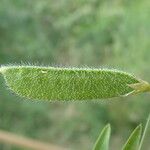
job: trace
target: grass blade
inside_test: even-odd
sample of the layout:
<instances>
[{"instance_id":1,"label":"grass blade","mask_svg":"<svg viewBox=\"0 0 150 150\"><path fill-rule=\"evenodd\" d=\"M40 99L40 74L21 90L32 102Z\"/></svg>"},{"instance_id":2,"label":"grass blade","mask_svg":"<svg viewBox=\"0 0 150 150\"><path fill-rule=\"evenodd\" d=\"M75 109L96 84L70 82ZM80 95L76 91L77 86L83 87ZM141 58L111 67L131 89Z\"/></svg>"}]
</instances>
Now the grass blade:
<instances>
[{"instance_id":1,"label":"grass blade","mask_svg":"<svg viewBox=\"0 0 150 150\"><path fill-rule=\"evenodd\" d=\"M138 149L140 142L142 131L142 127L140 124L132 133L126 143L122 149L123 150L138 150Z\"/></svg>"},{"instance_id":2,"label":"grass blade","mask_svg":"<svg viewBox=\"0 0 150 150\"><path fill-rule=\"evenodd\" d=\"M101 132L94 146L93 150L108 150L109 148L109 141L111 132L111 128L109 124L108 125L107 124Z\"/></svg>"}]
</instances>

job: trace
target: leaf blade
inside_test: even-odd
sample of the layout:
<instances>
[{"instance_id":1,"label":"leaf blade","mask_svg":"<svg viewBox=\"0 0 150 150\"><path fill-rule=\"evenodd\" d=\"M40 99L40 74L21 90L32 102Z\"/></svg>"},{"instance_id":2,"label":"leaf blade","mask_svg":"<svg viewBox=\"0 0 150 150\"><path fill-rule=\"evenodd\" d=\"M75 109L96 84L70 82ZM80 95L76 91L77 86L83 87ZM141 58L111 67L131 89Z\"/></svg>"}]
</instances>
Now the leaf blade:
<instances>
[{"instance_id":1,"label":"leaf blade","mask_svg":"<svg viewBox=\"0 0 150 150\"><path fill-rule=\"evenodd\" d=\"M140 126L137 126L130 136L125 144L122 149L123 150L137 150L139 146L141 136L142 130L142 125L138 125Z\"/></svg>"},{"instance_id":2,"label":"leaf blade","mask_svg":"<svg viewBox=\"0 0 150 150\"><path fill-rule=\"evenodd\" d=\"M139 145L139 149L137 150L141 150L144 139L146 135L147 130L150 122L150 114L149 114L146 124L144 130L141 140Z\"/></svg>"},{"instance_id":3,"label":"leaf blade","mask_svg":"<svg viewBox=\"0 0 150 150\"><path fill-rule=\"evenodd\" d=\"M109 124L105 126L101 132L93 148L93 150L109 150L109 143L111 131L111 128Z\"/></svg>"}]
</instances>

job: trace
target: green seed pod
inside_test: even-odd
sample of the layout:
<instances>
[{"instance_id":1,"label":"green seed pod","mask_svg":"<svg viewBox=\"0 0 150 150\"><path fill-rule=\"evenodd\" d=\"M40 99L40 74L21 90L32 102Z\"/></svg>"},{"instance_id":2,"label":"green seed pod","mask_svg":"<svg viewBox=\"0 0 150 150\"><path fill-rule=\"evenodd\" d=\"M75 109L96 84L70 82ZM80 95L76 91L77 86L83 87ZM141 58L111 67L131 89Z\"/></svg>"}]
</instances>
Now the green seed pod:
<instances>
[{"instance_id":1,"label":"green seed pod","mask_svg":"<svg viewBox=\"0 0 150 150\"><path fill-rule=\"evenodd\" d=\"M62 68L30 66L5 66L0 68L0 73L2 73L5 79L7 86L16 93L21 96L26 97L32 99L57 100L79 100L100 99L109 98L128 95L136 93L148 91L150 89L150 85L146 82L138 79L135 77L124 72L114 70L100 69L89 69L67 68Z\"/></svg>"}]
</instances>

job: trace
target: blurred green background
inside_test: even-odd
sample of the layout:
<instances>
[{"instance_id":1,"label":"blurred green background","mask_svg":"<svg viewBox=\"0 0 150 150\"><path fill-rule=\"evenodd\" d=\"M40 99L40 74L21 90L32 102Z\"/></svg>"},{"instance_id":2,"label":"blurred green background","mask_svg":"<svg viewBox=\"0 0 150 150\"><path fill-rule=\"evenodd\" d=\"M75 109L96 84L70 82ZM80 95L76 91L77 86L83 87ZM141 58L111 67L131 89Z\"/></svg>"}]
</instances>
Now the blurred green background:
<instances>
[{"instance_id":1,"label":"blurred green background","mask_svg":"<svg viewBox=\"0 0 150 150\"><path fill-rule=\"evenodd\" d=\"M120 69L134 74L137 76L150 82L150 28L150 0L31 0L0 0L0 64L26 64L58 66L67 66L103 68L103 67ZM60 103L56 102L50 103L51 102L29 101L19 97L9 91L5 85L2 77L0 77L0 129L6 130L21 135L41 140L47 142L66 147L72 150L90 150L100 131L107 122L112 124L111 150L120 150L121 145L124 143L131 132L140 122L144 123L148 115L150 106L150 94L144 94L122 98L117 98L112 101L108 100L103 100L88 102L64 102ZM4 144L0 144L0 150L22 150L24 149ZM145 141L143 150L149 150L150 130Z\"/></svg>"}]
</instances>

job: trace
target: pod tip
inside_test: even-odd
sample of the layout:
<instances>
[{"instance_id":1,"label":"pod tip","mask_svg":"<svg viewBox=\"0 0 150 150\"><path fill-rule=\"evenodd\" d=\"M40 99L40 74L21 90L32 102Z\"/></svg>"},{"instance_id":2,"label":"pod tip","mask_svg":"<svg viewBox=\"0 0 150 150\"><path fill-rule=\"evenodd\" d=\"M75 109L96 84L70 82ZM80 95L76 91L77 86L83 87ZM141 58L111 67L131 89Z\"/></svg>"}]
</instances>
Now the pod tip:
<instances>
[{"instance_id":1,"label":"pod tip","mask_svg":"<svg viewBox=\"0 0 150 150\"><path fill-rule=\"evenodd\" d=\"M128 85L130 87L135 90L134 91L133 93L137 94L135 93L145 92L149 92L150 90L150 84L147 82L140 79L139 82L139 83L132 84Z\"/></svg>"}]
</instances>

